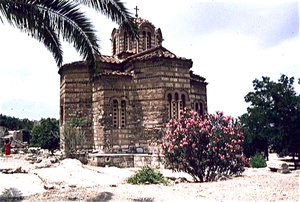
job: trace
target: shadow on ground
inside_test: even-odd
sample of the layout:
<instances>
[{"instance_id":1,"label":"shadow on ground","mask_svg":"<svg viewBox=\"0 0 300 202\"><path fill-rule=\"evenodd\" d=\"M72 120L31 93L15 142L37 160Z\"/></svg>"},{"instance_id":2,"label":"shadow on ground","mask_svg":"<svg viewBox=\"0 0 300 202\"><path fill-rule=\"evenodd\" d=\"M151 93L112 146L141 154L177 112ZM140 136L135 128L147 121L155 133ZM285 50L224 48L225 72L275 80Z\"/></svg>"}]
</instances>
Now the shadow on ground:
<instances>
[{"instance_id":1,"label":"shadow on ground","mask_svg":"<svg viewBox=\"0 0 300 202\"><path fill-rule=\"evenodd\" d=\"M138 199L133 199L134 202L152 202L155 200L152 198L136 198Z\"/></svg>"},{"instance_id":2,"label":"shadow on ground","mask_svg":"<svg viewBox=\"0 0 300 202\"><path fill-rule=\"evenodd\" d=\"M109 192L101 192L99 195L94 198L88 201L92 202L105 201L110 201L112 199L113 193Z\"/></svg>"},{"instance_id":3,"label":"shadow on ground","mask_svg":"<svg viewBox=\"0 0 300 202\"><path fill-rule=\"evenodd\" d=\"M23 194L21 191L15 188L12 187L8 189L3 189L5 190L1 193L0 197L0 201L10 202L15 201L22 201L24 199Z\"/></svg>"}]
</instances>

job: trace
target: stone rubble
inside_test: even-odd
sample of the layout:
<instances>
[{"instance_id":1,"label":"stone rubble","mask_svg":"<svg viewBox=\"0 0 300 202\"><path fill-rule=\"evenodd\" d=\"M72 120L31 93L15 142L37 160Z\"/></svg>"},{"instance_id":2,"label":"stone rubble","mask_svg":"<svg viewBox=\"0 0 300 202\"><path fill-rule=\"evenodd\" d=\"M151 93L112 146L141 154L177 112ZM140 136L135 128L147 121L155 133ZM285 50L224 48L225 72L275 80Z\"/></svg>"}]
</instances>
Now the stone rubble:
<instances>
[{"instance_id":1,"label":"stone rubble","mask_svg":"<svg viewBox=\"0 0 300 202\"><path fill-rule=\"evenodd\" d=\"M38 152L33 155L34 159L42 158L42 162L30 164L26 159L25 155L13 155L8 158L0 158L0 181L7 182L0 185L0 202L2 197L9 196L15 199L22 197L29 201L48 201L43 197L48 196L50 201L62 201L74 199L84 201L93 201L88 198L94 195L97 199L97 190L103 192L111 192L114 196L112 201L132 201L136 196L145 197L154 197L156 201L164 201L162 196L169 196L169 201L182 199L187 200L191 199L232 200L240 201L241 199L248 200L279 200L294 201L299 198L299 171L289 171L290 174L286 175L278 172L271 172L268 168L256 169L248 167L242 177L216 176L217 182L203 183L193 183L191 176L184 173L175 173L167 169L162 169L161 173L172 182L170 186L154 185L137 186L124 184L125 179L133 174L138 170L137 168L123 169L112 167L105 168L83 165L80 161L73 159L60 160L59 156L43 155L48 152ZM284 172L288 169L287 165L281 162L274 162L279 163L280 167ZM9 191L10 187L15 187L16 191ZM44 162L46 166L39 167L35 165L42 165ZM270 161L267 166L271 165ZM240 192L244 194L236 194ZM233 189L235 194L233 196Z\"/></svg>"}]
</instances>

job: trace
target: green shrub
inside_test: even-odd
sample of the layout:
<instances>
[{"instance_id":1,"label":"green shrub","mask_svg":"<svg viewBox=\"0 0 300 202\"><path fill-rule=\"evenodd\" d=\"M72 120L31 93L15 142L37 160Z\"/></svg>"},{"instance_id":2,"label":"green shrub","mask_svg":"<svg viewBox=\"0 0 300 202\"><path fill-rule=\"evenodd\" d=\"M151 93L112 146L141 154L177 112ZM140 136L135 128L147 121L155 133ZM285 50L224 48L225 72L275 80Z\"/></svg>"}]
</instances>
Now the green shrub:
<instances>
[{"instance_id":1,"label":"green shrub","mask_svg":"<svg viewBox=\"0 0 300 202\"><path fill-rule=\"evenodd\" d=\"M84 119L80 119L74 118L70 120L63 126L65 127L62 139L61 140L63 144L64 145L61 145L63 150L64 150L66 157L68 158L72 157L72 154L74 154L78 151L83 150L84 145L86 141L86 138L85 133L82 129L82 126L86 124L87 122L88 121Z\"/></svg>"},{"instance_id":2,"label":"green shrub","mask_svg":"<svg viewBox=\"0 0 300 202\"><path fill-rule=\"evenodd\" d=\"M265 159L261 154L257 153L256 152L255 156L251 157L250 161L252 169L253 168L262 168L267 167L267 164Z\"/></svg>"},{"instance_id":3,"label":"green shrub","mask_svg":"<svg viewBox=\"0 0 300 202\"><path fill-rule=\"evenodd\" d=\"M3 146L2 148L1 146L0 152L0 156L4 156L3 155L5 151L5 146Z\"/></svg>"},{"instance_id":4,"label":"green shrub","mask_svg":"<svg viewBox=\"0 0 300 202\"><path fill-rule=\"evenodd\" d=\"M145 166L140 170L138 171L133 175L126 180L127 183L134 184L148 184L146 183L153 184L159 184L161 183L165 185L169 185L169 184L168 180L164 177L163 176L160 172L155 169L150 167L151 166Z\"/></svg>"}]
</instances>

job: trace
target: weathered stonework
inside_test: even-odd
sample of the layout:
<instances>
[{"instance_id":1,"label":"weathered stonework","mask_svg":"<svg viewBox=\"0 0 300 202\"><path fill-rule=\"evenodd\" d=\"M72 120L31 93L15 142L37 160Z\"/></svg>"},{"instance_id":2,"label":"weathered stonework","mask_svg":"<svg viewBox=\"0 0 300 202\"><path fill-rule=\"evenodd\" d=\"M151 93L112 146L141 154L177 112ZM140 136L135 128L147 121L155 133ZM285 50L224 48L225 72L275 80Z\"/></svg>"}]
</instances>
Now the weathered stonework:
<instances>
[{"instance_id":1,"label":"weathered stonework","mask_svg":"<svg viewBox=\"0 0 300 202\"><path fill-rule=\"evenodd\" d=\"M112 30L112 56L101 56L98 60L98 69L94 72L82 61L64 65L60 68L59 73L61 77L60 93L60 134L64 133L64 123L73 118L80 118L88 121L82 128L87 136L86 148L92 148L107 153L144 153L153 152L161 138L166 125L170 118L178 118L179 110L185 107L196 110L201 114L207 113L207 95L205 78L196 75L190 70L193 64L192 60L176 56L161 45L162 41L162 35L160 29L156 29L151 23L140 18L135 19L139 29L140 41L132 40L122 27Z\"/></svg>"}]
</instances>

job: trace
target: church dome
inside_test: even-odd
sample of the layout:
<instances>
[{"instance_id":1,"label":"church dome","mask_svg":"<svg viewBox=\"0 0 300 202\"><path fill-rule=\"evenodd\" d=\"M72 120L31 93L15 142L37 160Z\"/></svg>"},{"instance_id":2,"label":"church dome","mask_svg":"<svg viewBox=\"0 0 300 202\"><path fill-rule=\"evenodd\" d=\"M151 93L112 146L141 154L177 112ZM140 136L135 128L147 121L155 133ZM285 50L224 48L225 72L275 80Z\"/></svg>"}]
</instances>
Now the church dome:
<instances>
[{"instance_id":1,"label":"church dome","mask_svg":"<svg viewBox=\"0 0 300 202\"><path fill-rule=\"evenodd\" d=\"M147 20L141 18L136 15L136 18L134 18L134 23L137 25L138 31L139 40L135 39L132 39L130 31L129 33L124 29L122 25L120 25L118 29L114 28L111 35L112 47L112 55L115 56L120 54L123 53L135 54L149 49L157 46L161 45L163 40L162 35L160 28L156 29L154 25Z\"/></svg>"}]
</instances>

